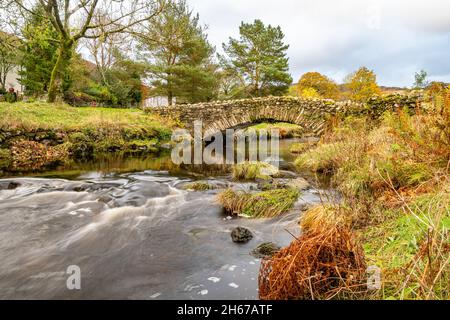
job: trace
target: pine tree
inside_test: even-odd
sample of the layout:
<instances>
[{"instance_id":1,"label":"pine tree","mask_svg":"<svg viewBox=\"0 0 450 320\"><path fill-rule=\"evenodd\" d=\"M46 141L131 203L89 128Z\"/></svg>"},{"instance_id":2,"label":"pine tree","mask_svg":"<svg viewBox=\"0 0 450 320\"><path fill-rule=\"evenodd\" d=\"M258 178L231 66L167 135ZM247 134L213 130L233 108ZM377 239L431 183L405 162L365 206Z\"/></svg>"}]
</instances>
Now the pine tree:
<instances>
[{"instance_id":1,"label":"pine tree","mask_svg":"<svg viewBox=\"0 0 450 320\"><path fill-rule=\"evenodd\" d=\"M149 73L152 79L153 92L168 97L170 106L175 96L179 101L191 103L209 100L215 97L217 84L215 74L216 68L212 61L214 49L207 40L204 28L199 23L199 16L193 14L184 0L178 1L168 1L163 12L155 18L151 20L145 36L140 39L141 44L140 48L146 51L143 57L148 65Z\"/></svg>"},{"instance_id":2,"label":"pine tree","mask_svg":"<svg viewBox=\"0 0 450 320\"><path fill-rule=\"evenodd\" d=\"M222 57L222 61L226 68L234 69L245 81L247 94L251 96L281 95L287 92L292 81L292 78L289 73L288 59L285 54L289 46L283 43L284 35L280 27L265 26L261 20L256 20L252 23L242 23L239 29L240 33L240 39L236 39L230 38L228 44L223 44L223 47L228 57Z\"/></svg>"}]
</instances>

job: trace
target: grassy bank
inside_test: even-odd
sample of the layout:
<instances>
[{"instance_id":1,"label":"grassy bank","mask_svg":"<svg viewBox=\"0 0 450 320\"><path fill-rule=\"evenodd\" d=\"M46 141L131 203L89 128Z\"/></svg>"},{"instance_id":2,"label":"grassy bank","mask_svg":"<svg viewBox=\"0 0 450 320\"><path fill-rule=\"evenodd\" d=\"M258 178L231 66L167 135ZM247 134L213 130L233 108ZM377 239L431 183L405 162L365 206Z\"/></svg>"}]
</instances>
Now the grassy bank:
<instances>
[{"instance_id":1,"label":"grassy bank","mask_svg":"<svg viewBox=\"0 0 450 320\"><path fill-rule=\"evenodd\" d=\"M276 122L272 123L262 122L264 123L259 123L251 126L246 129L255 130L256 133L259 134L260 130L264 130L270 137L271 133L271 129L275 129L279 130L279 137L283 139L288 138L300 137L302 134L302 129L299 125L288 123L280 122Z\"/></svg>"},{"instance_id":2,"label":"grassy bank","mask_svg":"<svg viewBox=\"0 0 450 320\"><path fill-rule=\"evenodd\" d=\"M323 137L318 146L301 154L295 162L299 169L331 174L333 186L343 195L343 202L326 209L313 209L302 217L305 232L323 225L349 229L363 246L367 265L381 267L382 285L379 291L365 292L366 297L389 299L449 299L450 270L449 266L450 248L449 230L450 226L450 180L449 176L450 156L450 110L448 105L446 110L410 116L408 110L385 114L382 119L376 120L349 118L343 121Z\"/></svg>"},{"instance_id":3,"label":"grassy bank","mask_svg":"<svg viewBox=\"0 0 450 320\"><path fill-rule=\"evenodd\" d=\"M142 153L158 152L161 143L170 139L172 123L164 123L161 119L137 109L121 109L86 107L78 108L62 104L32 103L20 103L0 103L0 170L9 171L22 171L37 170L75 159L91 158L97 154L104 152Z\"/></svg>"},{"instance_id":4,"label":"grassy bank","mask_svg":"<svg viewBox=\"0 0 450 320\"><path fill-rule=\"evenodd\" d=\"M110 125L117 127L143 127L163 130L166 126L159 121L155 116L137 109L102 108L92 107L72 107L66 104L30 103L19 102L15 103L10 103L0 102L0 128L19 129L23 129L29 131L37 129L70 130L80 130L87 127L95 128Z\"/></svg>"}]
</instances>

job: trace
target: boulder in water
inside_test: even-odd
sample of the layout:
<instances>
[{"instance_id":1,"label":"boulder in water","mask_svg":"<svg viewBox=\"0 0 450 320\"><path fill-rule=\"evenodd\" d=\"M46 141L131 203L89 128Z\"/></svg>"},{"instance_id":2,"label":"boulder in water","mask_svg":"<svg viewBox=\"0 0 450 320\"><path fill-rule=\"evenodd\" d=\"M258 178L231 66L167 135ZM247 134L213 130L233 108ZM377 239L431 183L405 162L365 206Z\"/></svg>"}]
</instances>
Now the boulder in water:
<instances>
[{"instance_id":1,"label":"boulder in water","mask_svg":"<svg viewBox=\"0 0 450 320\"><path fill-rule=\"evenodd\" d=\"M15 189L20 186L20 183L12 181L11 182L5 181L7 182L1 182L0 185L0 190L4 190L4 189L8 190L12 190Z\"/></svg>"},{"instance_id":2,"label":"boulder in water","mask_svg":"<svg viewBox=\"0 0 450 320\"><path fill-rule=\"evenodd\" d=\"M237 227L232 230L231 235L232 241L236 243L245 243L249 241L253 238L253 235L249 229L242 227Z\"/></svg>"},{"instance_id":3,"label":"boulder in water","mask_svg":"<svg viewBox=\"0 0 450 320\"><path fill-rule=\"evenodd\" d=\"M297 176L298 175L294 172L286 170L279 170L277 174L276 173L276 177L281 178L296 178Z\"/></svg>"},{"instance_id":4,"label":"boulder in water","mask_svg":"<svg viewBox=\"0 0 450 320\"><path fill-rule=\"evenodd\" d=\"M256 258L266 258L272 256L282 248L271 242L264 242L259 245L249 253Z\"/></svg>"},{"instance_id":5,"label":"boulder in water","mask_svg":"<svg viewBox=\"0 0 450 320\"><path fill-rule=\"evenodd\" d=\"M301 191L306 190L310 188L310 185L306 179L299 177L298 178L291 180L287 183L287 186L290 187L297 189Z\"/></svg>"}]
</instances>

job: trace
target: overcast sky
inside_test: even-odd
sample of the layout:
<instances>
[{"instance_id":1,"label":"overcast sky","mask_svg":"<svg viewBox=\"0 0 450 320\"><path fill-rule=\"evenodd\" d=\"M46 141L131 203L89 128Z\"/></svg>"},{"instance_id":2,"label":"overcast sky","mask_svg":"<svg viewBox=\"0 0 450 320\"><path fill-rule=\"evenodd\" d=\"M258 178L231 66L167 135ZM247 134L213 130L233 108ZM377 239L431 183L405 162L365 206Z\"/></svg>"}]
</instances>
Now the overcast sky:
<instances>
[{"instance_id":1,"label":"overcast sky","mask_svg":"<svg viewBox=\"0 0 450 320\"><path fill-rule=\"evenodd\" d=\"M361 66L366 66L376 71L379 85L394 86L411 86L414 81L414 73L422 68L428 72L430 80L450 82L450 0L290 0L188 0L190 7L200 14L201 23L208 25L209 40L222 53L222 45L230 36L237 37L240 21L250 22L260 18L265 24L280 25L285 35L285 40L290 46L288 52L291 74L296 82L303 73L310 71L319 71L339 82L349 73Z\"/></svg>"}]
</instances>

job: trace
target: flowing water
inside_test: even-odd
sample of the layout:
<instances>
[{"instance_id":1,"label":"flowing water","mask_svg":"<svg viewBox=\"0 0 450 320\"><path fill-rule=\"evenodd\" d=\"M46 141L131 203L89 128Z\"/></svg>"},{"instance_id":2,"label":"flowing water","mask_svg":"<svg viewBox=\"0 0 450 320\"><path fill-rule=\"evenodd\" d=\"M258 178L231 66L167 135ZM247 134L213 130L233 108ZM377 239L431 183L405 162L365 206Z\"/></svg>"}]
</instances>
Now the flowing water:
<instances>
[{"instance_id":1,"label":"flowing water","mask_svg":"<svg viewBox=\"0 0 450 320\"><path fill-rule=\"evenodd\" d=\"M0 180L0 298L117 299L257 299L259 261L248 253L259 244L268 240L285 247L299 232L298 224L299 210L294 210L274 219L229 218L215 201L216 194L225 186L247 189L256 187L251 183L234 183L226 173L197 170L172 170L166 156L155 159L130 159L123 161L115 159L80 165L61 171L48 172L38 177L12 177ZM219 189L201 192L185 191L181 186L201 176L216 185ZM231 241L230 232L236 226L248 227L255 237L246 244L236 244ZM66 271L70 265L79 266L81 273L81 290L68 290L66 283L69 276ZM320 201L316 190L304 191L296 205ZM281 141L281 155L288 163L293 159L286 151L291 141Z\"/></svg>"}]
</instances>

